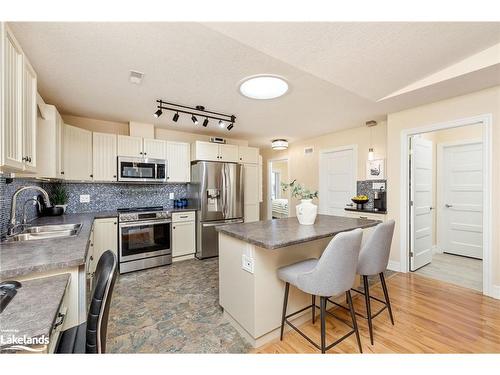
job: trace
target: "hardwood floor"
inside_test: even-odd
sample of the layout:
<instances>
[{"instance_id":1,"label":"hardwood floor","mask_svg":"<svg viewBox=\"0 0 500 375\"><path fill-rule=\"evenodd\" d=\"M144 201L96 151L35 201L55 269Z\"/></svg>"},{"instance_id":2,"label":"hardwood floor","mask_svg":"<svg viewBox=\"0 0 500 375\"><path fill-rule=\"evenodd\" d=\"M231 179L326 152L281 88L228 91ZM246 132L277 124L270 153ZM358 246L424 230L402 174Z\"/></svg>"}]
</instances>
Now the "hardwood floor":
<instances>
[{"instance_id":1,"label":"hardwood floor","mask_svg":"<svg viewBox=\"0 0 500 375\"><path fill-rule=\"evenodd\" d=\"M454 285L413 274L395 273L387 282L395 319L395 326L391 325L387 310L374 319L374 346L370 345L367 325L367 321L358 317L358 321L364 353L500 353L500 301L482 295L478 292ZM314 347L294 331L287 331L282 342L277 340L255 350L256 353L319 353ZM332 318L327 319L327 345L348 331L348 327ZM358 353L355 337L352 335L327 353ZM308 335L319 342L319 320L313 326L311 322L304 324L301 328ZM365 313L363 298L356 297L354 302L357 312ZM370 289L371 294L379 297L383 296L381 285L377 284ZM333 312L348 320L347 312L339 308L333 308ZM378 311L380 304L375 301L372 305L372 311Z\"/></svg>"}]
</instances>

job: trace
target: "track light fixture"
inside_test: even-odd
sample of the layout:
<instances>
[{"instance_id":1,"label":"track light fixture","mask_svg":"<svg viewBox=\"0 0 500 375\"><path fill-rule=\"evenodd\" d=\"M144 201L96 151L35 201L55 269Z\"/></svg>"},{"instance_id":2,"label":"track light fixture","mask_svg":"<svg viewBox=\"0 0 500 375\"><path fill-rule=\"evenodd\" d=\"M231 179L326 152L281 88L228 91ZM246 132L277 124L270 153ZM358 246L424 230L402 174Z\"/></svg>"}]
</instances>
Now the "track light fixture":
<instances>
[{"instance_id":1,"label":"track light fixture","mask_svg":"<svg viewBox=\"0 0 500 375\"><path fill-rule=\"evenodd\" d=\"M236 120L236 116L206 110L205 107L200 105L192 107L171 103L158 99L157 101L157 109L153 116L157 118L161 116L163 110L166 110L174 112L173 119L172 117L173 122L177 122L179 118L179 114L183 113L191 116L191 119L196 126L199 122L197 116L202 118L205 117L202 123L204 127L207 127L209 123L209 119L217 120L220 128L224 128L227 124L227 130L231 130L234 126Z\"/></svg>"}]
</instances>

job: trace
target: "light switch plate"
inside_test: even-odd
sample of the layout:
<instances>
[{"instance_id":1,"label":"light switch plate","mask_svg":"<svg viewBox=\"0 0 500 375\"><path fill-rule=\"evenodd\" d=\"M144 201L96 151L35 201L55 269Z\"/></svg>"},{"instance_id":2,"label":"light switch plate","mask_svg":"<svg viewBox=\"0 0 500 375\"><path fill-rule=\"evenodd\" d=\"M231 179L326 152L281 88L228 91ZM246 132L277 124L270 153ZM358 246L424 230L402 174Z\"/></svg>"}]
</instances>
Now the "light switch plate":
<instances>
[{"instance_id":1,"label":"light switch plate","mask_svg":"<svg viewBox=\"0 0 500 375\"><path fill-rule=\"evenodd\" d=\"M242 269L252 274L254 273L254 259L246 255L242 255Z\"/></svg>"},{"instance_id":2,"label":"light switch plate","mask_svg":"<svg viewBox=\"0 0 500 375\"><path fill-rule=\"evenodd\" d=\"M372 185L372 189L374 190L378 190L383 189L384 191L386 187L385 186L386 184L382 182L383 183L375 183L375 181Z\"/></svg>"},{"instance_id":3,"label":"light switch plate","mask_svg":"<svg viewBox=\"0 0 500 375\"><path fill-rule=\"evenodd\" d=\"M88 194L83 194L85 195L80 195L80 203L89 203L90 201L90 195Z\"/></svg>"},{"instance_id":4,"label":"light switch plate","mask_svg":"<svg viewBox=\"0 0 500 375\"><path fill-rule=\"evenodd\" d=\"M172 191L170 194L169 192L169 199L175 199L175 195Z\"/></svg>"}]
</instances>

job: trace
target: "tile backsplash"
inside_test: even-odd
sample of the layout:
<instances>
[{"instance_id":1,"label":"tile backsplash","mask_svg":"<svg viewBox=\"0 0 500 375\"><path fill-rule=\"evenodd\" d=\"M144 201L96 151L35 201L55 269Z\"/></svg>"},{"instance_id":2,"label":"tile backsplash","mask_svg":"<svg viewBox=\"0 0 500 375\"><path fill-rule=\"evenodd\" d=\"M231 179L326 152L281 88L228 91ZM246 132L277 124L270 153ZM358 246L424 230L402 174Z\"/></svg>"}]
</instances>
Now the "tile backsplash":
<instances>
[{"instance_id":1,"label":"tile backsplash","mask_svg":"<svg viewBox=\"0 0 500 375\"><path fill-rule=\"evenodd\" d=\"M169 197L169 193L174 193L175 199L187 197L187 184L135 184L113 183L66 183L62 183L69 195L67 213L83 213L88 212L111 211L123 207L158 206L173 208L173 202ZM10 214L12 196L19 187L33 185L40 186L46 190L50 195L55 183L42 182L34 179L14 178L11 183L7 183L7 177L0 174L0 235L4 235L7 230ZM18 197L16 217L20 220L22 216L23 203L30 198L40 193L34 190L27 190ZM30 221L37 216L36 207L29 205L27 209L27 217ZM80 203L80 195L89 195L91 200L87 203Z\"/></svg>"},{"instance_id":2,"label":"tile backsplash","mask_svg":"<svg viewBox=\"0 0 500 375\"><path fill-rule=\"evenodd\" d=\"M368 196L369 200L369 202L365 204L365 208L368 209L373 209L374 193L377 189L373 189L373 183L384 183L386 187L387 186L386 181L385 179L382 179L378 180L365 180L357 181L357 195L364 195Z\"/></svg>"}]
</instances>

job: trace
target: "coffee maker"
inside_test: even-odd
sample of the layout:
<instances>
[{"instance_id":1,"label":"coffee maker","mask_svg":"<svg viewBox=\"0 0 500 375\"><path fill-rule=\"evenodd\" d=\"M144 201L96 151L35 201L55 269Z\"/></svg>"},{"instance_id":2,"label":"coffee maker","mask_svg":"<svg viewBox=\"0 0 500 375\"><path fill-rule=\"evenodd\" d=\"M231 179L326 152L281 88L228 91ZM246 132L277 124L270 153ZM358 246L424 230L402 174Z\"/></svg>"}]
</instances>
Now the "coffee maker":
<instances>
[{"instance_id":1,"label":"coffee maker","mask_svg":"<svg viewBox=\"0 0 500 375\"><path fill-rule=\"evenodd\" d=\"M382 189L381 189L374 192L374 211L386 211L386 192Z\"/></svg>"}]
</instances>

